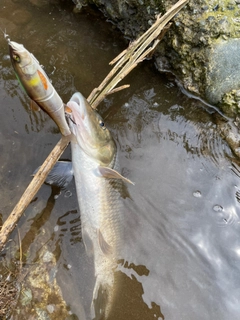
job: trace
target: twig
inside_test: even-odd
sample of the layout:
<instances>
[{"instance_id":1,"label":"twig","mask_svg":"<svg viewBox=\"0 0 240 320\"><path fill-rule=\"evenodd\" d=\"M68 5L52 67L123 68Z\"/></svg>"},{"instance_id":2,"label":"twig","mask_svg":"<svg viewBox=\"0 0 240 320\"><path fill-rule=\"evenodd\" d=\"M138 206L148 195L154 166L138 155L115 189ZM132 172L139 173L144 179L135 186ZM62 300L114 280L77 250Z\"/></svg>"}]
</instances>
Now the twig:
<instances>
[{"instance_id":1,"label":"twig","mask_svg":"<svg viewBox=\"0 0 240 320\"><path fill-rule=\"evenodd\" d=\"M7 240L10 233L12 232L21 216L29 204L44 182L46 177L53 167L58 159L66 148L69 142L69 137L62 137L60 140L46 159L32 180L23 194L21 198L3 225L0 232L0 252L5 244Z\"/></svg>"},{"instance_id":2,"label":"twig","mask_svg":"<svg viewBox=\"0 0 240 320\"><path fill-rule=\"evenodd\" d=\"M94 109L98 106L103 99L108 95L128 87L130 85L125 85L115 88L118 83L128 74L153 51L166 31L165 27L171 19L189 0L180 0L164 15L162 17L158 16L156 22L137 40L131 43L128 48L118 55L110 64L116 64L100 85L92 91L87 100L88 100ZM0 231L0 251L3 249L10 234L12 232L21 216L29 204L44 182L47 176L69 143L70 137L62 137L38 171L25 191L21 198L3 225Z\"/></svg>"},{"instance_id":3,"label":"twig","mask_svg":"<svg viewBox=\"0 0 240 320\"><path fill-rule=\"evenodd\" d=\"M125 89L130 87L130 85L128 84L121 86L113 89L109 92L106 94L106 96L117 92Z\"/></svg>"},{"instance_id":4,"label":"twig","mask_svg":"<svg viewBox=\"0 0 240 320\"><path fill-rule=\"evenodd\" d=\"M22 246L20 232L18 228L17 229L18 233L19 247L19 269L21 272L22 268Z\"/></svg>"}]
</instances>

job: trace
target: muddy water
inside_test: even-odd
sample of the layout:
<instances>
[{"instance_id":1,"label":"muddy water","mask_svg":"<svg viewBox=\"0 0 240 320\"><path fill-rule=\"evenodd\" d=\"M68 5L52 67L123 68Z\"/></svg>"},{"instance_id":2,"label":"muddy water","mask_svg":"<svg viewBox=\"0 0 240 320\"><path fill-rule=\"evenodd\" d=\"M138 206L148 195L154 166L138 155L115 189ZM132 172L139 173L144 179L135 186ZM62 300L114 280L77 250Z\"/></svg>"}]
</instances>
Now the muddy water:
<instances>
[{"instance_id":1,"label":"muddy water","mask_svg":"<svg viewBox=\"0 0 240 320\"><path fill-rule=\"evenodd\" d=\"M172 81L156 73L147 61L125 80L132 85L129 90L111 96L98 108L118 145L122 173L136 183L134 187L128 186L129 197L123 199L124 241L123 257L116 273L115 294L116 298L109 319L121 320L156 319L216 319L220 320L239 319L240 283L239 273L240 269L239 179L231 164L235 159L228 146L219 135L213 117L213 110L205 108L200 102L184 96ZM114 33L112 25L106 23L92 11L91 15L86 11L77 15L66 9L45 1L1 0L0 9L0 27L6 30L12 40L24 44L37 58L50 76L55 87L66 102L77 89L87 96L103 79L109 69L108 64L126 45L118 33ZM32 288L32 295L27 302L19 302L11 319L30 319L31 310L37 309L38 319L90 319L90 308L94 279L93 260L86 254L81 235L81 220L73 181L64 191L44 185L30 205L18 225L22 246L23 267L29 272L37 266L41 268L38 273L50 272L41 263L41 256L49 252L54 254L55 260L50 270L55 270L56 280L55 288L60 288L68 317L55 314L54 310L59 302L58 289L50 293L45 286L46 298L40 305L39 296ZM6 41L0 36L0 95L1 99L0 118L0 217L4 221L28 184L35 168L41 164L60 138L59 132L52 120L42 113L36 113L29 108L29 101L17 82L10 63ZM18 234L15 230L1 260L19 259ZM64 159L71 159L70 148L63 155Z\"/></svg>"}]
</instances>

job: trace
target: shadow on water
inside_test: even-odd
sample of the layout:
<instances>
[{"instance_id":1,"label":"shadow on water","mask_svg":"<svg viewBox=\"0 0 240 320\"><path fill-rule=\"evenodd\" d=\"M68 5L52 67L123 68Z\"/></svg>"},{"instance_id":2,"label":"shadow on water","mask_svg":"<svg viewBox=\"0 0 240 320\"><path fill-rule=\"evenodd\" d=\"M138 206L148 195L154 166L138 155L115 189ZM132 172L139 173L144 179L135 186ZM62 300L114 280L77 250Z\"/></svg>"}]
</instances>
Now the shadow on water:
<instances>
[{"instance_id":1,"label":"shadow on water","mask_svg":"<svg viewBox=\"0 0 240 320\"><path fill-rule=\"evenodd\" d=\"M119 290L118 301L114 305L112 319L120 320L124 318L129 319L133 318L136 319L144 319L148 320L153 319L164 319L164 316L161 311L160 306L155 303L156 302L151 302L151 306L149 306L143 301L142 296L144 294L144 290L142 284L141 277L147 277L150 271L146 267L142 265L137 266L132 263L125 262L125 264L123 260L121 269L125 271L118 271L116 274L116 281L119 285L121 289ZM137 311L134 307L138 306ZM129 297L126 293L130 293ZM134 313L131 311L135 309Z\"/></svg>"},{"instance_id":2,"label":"shadow on water","mask_svg":"<svg viewBox=\"0 0 240 320\"><path fill-rule=\"evenodd\" d=\"M24 235L25 236L21 239L21 243L23 252L29 252L30 254L30 247L36 238L41 237L41 230L49 219L55 204L55 200L56 192L58 193L59 191L52 187L51 193L48 199L44 208L32 218L28 219L29 229ZM33 255L35 257L38 250L41 249L44 244L40 241L37 241L38 245L37 249L35 245ZM32 200L32 204L38 200L37 196L36 198ZM52 238L50 238L46 240L48 241ZM27 261L22 261L25 262Z\"/></svg>"},{"instance_id":3,"label":"shadow on water","mask_svg":"<svg viewBox=\"0 0 240 320\"><path fill-rule=\"evenodd\" d=\"M240 201L239 168L231 164L237 160L220 134L214 116L215 110L206 109L201 103L183 95L173 81L157 74L149 61L144 63L125 80L132 85L129 89L110 96L98 107L118 146L122 174L136 183L125 190L129 194L123 200L124 244L114 281L115 298L108 319L117 319L135 320L144 319L238 320L240 295L240 246L239 229ZM93 258L86 254L81 233L81 225L74 183L70 183L66 190L56 190L44 184L18 224L22 245L24 268L28 272L21 282L24 294L32 295L27 301L20 297L17 309L22 318L34 319L41 316L45 319L61 319L60 311L66 313L66 319L90 319L90 308L95 279ZM0 27L6 30L12 40L23 43L44 66L59 94L67 102L75 91L79 90L86 96L102 81L109 69L108 63L126 46L125 42L101 17L86 10L77 15L62 7L47 1L0 0ZM0 217L3 222L7 217L30 181L32 172L42 163L60 138L59 133L54 123L43 113L36 113L29 109L29 100L19 86L11 67L5 39L0 37L0 95L1 99L0 118ZM19 259L18 233L15 231L2 256L6 260ZM64 158L71 159L70 149L66 149ZM34 279L46 294L42 297ZM48 276L39 279L40 274Z\"/></svg>"}]
</instances>

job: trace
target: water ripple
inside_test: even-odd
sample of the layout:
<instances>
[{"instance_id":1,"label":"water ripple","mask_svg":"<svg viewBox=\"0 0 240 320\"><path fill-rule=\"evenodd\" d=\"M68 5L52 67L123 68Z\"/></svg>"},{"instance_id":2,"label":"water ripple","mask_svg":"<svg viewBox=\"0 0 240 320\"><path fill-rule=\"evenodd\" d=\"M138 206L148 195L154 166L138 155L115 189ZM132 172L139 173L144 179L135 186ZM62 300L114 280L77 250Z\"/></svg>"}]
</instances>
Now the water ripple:
<instances>
[{"instance_id":1,"label":"water ripple","mask_svg":"<svg viewBox=\"0 0 240 320\"><path fill-rule=\"evenodd\" d=\"M222 227L227 226L233 225L234 223L239 222L239 219L236 209L233 205L225 208L225 207L219 204L215 204L212 208L215 214L214 215L214 219L216 220L217 224L218 225Z\"/></svg>"}]
</instances>

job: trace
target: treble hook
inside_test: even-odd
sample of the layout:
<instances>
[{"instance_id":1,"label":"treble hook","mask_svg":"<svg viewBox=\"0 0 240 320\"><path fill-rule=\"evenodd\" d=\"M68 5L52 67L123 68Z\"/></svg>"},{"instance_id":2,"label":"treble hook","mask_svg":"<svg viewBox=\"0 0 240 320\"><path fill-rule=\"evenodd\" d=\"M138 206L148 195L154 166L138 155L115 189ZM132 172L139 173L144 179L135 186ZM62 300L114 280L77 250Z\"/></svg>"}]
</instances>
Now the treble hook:
<instances>
[{"instance_id":1,"label":"treble hook","mask_svg":"<svg viewBox=\"0 0 240 320\"><path fill-rule=\"evenodd\" d=\"M73 124L77 125L73 119L72 119L70 114L65 112L65 114L66 118L70 120Z\"/></svg>"}]
</instances>

